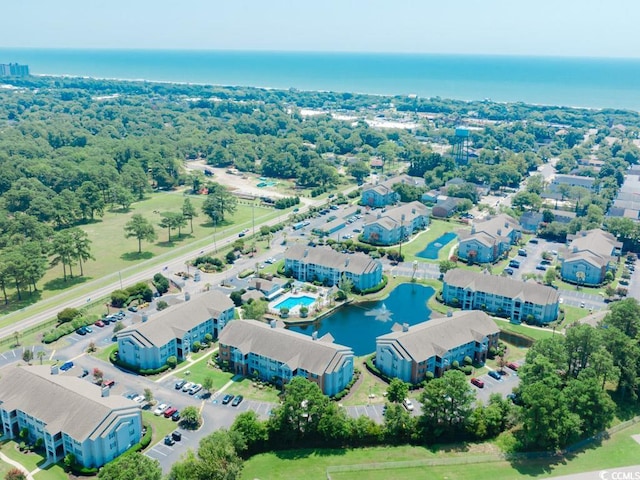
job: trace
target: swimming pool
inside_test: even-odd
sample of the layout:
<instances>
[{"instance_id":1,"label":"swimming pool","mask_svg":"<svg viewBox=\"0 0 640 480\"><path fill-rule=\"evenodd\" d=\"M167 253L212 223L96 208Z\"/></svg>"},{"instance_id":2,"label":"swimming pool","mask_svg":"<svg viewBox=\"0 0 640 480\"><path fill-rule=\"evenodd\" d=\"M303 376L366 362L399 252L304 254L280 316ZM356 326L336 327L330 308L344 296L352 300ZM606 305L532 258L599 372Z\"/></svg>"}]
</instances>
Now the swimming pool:
<instances>
[{"instance_id":1,"label":"swimming pool","mask_svg":"<svg viewBox=\"0 0 640 480\"><path fill-rule=\"evenodd\" d=\"M315 302L316 298L308 296L302 295L304 296L299 296L295 297L291 296L287 298L273 307L277 310L279 310L282 308L287 308L290 310L295 307L300 306L308 306Z\"/></svg>"},{"instance_id":2,"label":"swimming pool","mask_svg":"<svg viewBox=\"0 0 640 480\"><path fill-rule=\"evenodd\" d=\"M439 237L435 240L428 244L426 248L417 254L418 257L434 260L437 260L440 249L449 243L457 237L456 233L451 232L447 232Z\"/></svg>"}]
</instances>

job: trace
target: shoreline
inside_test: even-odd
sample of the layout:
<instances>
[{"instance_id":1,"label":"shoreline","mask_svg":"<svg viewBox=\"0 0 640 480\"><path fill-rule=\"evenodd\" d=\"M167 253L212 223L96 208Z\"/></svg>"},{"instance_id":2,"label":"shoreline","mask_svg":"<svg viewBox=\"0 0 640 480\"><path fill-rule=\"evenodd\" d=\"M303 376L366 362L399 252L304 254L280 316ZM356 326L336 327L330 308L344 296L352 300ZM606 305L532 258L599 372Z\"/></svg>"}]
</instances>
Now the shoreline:
<instances>
[{"instance_id":1,"label":"shoreline","mask_svg":"<svg viewBox=\"0 0 640 480\"><path fill-rule=\"evenodd\" d=\"M108 81L153 84L209 87L230 88L250 88L274 92L295 89L302 93L332 93L368 96L379 98L405 97L429 100L440 99L447 101L461 102L469 104L480 102L506 106L511 105L522 104L534 107L566 109L599 112L610 110L620 110L640 114L640 107L636 110L629 107L624 108L618 107L597 107L564 105L549 103L528 102L521 100L505 101L493 100L489 98L466 99L464 98L442 97L438 95L426 96L410 93L402 93L388 94L353 91L330 90L324 89L307 89L296 87L275 87L240 84L235 85L218 83L196 82L169 80L156 80L141 78L105 77L100 76L69 74L31 73L30 76L41 78L55 78L78 79L98 81Z\"/></svg>"}]
</instances>

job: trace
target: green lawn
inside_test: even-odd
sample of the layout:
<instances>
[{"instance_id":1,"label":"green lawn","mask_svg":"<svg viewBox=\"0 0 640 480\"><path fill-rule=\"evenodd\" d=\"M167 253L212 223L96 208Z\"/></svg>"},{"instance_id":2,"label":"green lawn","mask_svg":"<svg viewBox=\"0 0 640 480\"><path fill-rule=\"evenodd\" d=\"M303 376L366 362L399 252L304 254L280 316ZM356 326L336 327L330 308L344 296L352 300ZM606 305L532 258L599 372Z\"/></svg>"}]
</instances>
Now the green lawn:
<instances>
[{"instance_id":1,"label":"green lawn","mask_svg":"<svg viewBox=\"0 0 640 480\"><path fill-rule=\"evenodd\" d=\"M589 310L585 308L574 307L565 305L562 305L562 308L565 312L565 317L562 323L562 326L565 327L569 326L575 322L589 315Z\"/></svg>"},{"instance_id":2,"label":"green lawn","mask_svg":"<svg viewBox=\"0 0 640 480\"><path fill-rule=\"evenodd\" d=\"M475 479L505 480L538 477L548 477L637 464L640 457L640 445L632 439L631 435L640 433L640 423L614 434L599 446L588 448L559 460L496 461L487 463L473 463L475 458L481 460L497 451L495 445L488 444L448 445L440 449L409 446L330 450L295 450L261 454L247 460L241 478L248 479L258 478L265 479L327 479L327 467L346 465L356 466L352 472L329 472L333 480L385 479L404 480L458 479L462 480ZM391 464L385 469L368 470L365 465L389 462L403 462L437 460L456 456L460 457L460 464L450 464L442 466L417 466L406 468L398 468Z\"/></svg>"},{"instance_id":3,"label":"green lawn","mask_svg":"<svg viewBox=\"0 0 640 480\"><path fill-rule=\"evenodd\" d=\"M115 350L117 350L118 346L117 343L115 343L111 345L106 347L100 348L94 353L92 354L94 357L99 359L107 363L110 363L109 357L111 353Z\"/></svg>"},{"instance_id":4,"label":"green lawn","mask_svg":"<svg viewBox=\"0 0 640 480\"><path fill-rule=\"evenodd\" d=\"M27 470L32 471L36 469L40 463L44 463L46 457L36 453L26 453L20 452L17 448L17 442L13 441L6 441L0 448L1 451L9 458L22 464Z\"/></svg>"},{"instance_id":5,"label":"green lawn","mask_svg":"<svg viewBox=\"0 0 640 480\"><path fill-rule=\"evenodd\" d=\"M193 223L194 230L191 234L189 225L183 229L180 239L176 232L172 232L172 241L168 242L167 231L157 226L161 218L158 212L177 211L181 210L185 195L181 192L169 192L167 193L155 193L145 200L133 204L127 213L106 211L104 217L81 227L88 233L91 244L91 250L97 260L87 262L84 266L84 277L78 277L79 271L76 266L74 270L75 278L62 281L62 266L49 269L42 281L38 283L39 291L37 296L19 303L12 300L8 306L0 308L0 313L18 310L39 299L39 303L27 311L16 311L9 317L0 322L0 326L7 325L51 307L46 301L57 295L56 303L83 296L98 287L118 280L120 273L123 278L151 265L157 265L159 269L167 261L185 250L201 247L205 249L213 247L214 226L200 211L204 198L200 196L188 196L199 214ZM245 204L239 204L236 212L217 228L215 238L220 240L252 225L252 216L255 216L255 224L283 215L281 211L257 206L253 208ZM136 239L124 239L124 226L135 213L142 214L156 226L157 239L154 243L142 242L142 254L137 253L138 244ZM13 289L8 289L9 297L13 295Z\"/></svg>"},{"instance_id":6,"label":"green lawn","mask_svg":"<svg viewBox=\"0 0 640 480\"><path fill-rule=\"evenodd\" d=\"M70 477L64 470L62 466L57 464L50 466L34 475L34 480L68 480Z\"/></svg>"},{"instance_id":7,"label":"green lawn","mask_svg":"<svg viewBox=\"0 0 640 480\"><path fill-rule=\"evenodd\" d=\"M493 317L496 322L500 328L506 331L521 334L532 338L535 340L539 340L545 338L551 337L553 335L553 331L550 329L533 328L520 323L520 325L511 323L507 320Z\"/></svg>"},{"instance_id":8,"label":"green lawn","mask_svg":"<svg viewBox=\"0 0 640 480\"><path fill-rule=\"evenodd\" d=\"M162 415L157 416L152 413L152 410L143 410L142 414L144 423L151 425L152 431L152 440L150 446L152 446L161 440L167 435L174 431L177 427L177 423L179 423L166 418Z\"/></svg>"},{"instance_id":9,"label":"green lawn","mask_svg":"<svg viewBox=\"0 0 640 480\"><path fill-rule=\"evenodd\" d=\"M354 366L360 369L361 373L361 379L352 388L350 395L339 402L346 406L384 403L385 399L383 395L386 392L388 385L368 371L364 363L365 357L356 358ZM369 394L376 395L372 398L369 398Z\"/></svg>"},{"instance_id":10,"label":"green lawn","mask_svg":"<svg viewBox=\"0 0 640 480\"><path fill-rule=\"evenodd\" d=\"M440 220L432 220L427 230L418 234L410 241L402 245L402 252L406 261L412 261L416 260L420 262L438 262L433 260L428 260L424 258L415 256L421 251L431 242L445 233L460 229L461 225ZM439 256L444 256L437 261L447 258L450 247L457 240L454 240L440 249Z\"/></svg>"},{"instance_id":11,"label":"green lawn","mask_svg":"<svg viewBox=\"0 0 640 480\"><path fill-rule=\"evenodd\" d=\"M233 383L225 392L235 395L242 395L246 398L258 401L277 403L280 401L279 396L280 391L269 385L263 385L262 389L261 387L250 379L246 378L242 378L242 379Z\"/></svg>"},{"instance_id":12,"label":"green lawn","mask_svg":"<svg viewBox=\"0 0 640 480\"><path fill-rule=\"evenodd\" d=\"M202 384L205 378L209 376L213 377L213 389L216 390L220 388L228 382L234 376L232 374L210 366L207 364L207 360L203 360L192 365L188 369L176 373L177 376L191 382Z\"/></svg>"}]
</instances>

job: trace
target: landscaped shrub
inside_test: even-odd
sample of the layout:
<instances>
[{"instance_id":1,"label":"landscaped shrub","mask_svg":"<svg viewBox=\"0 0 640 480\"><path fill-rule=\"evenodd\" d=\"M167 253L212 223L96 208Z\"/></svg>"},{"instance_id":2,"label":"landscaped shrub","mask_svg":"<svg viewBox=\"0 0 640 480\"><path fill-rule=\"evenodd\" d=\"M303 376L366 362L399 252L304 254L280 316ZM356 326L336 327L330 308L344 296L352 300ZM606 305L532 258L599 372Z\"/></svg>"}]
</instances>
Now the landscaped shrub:
<instances>
[{"instance_id":1,"label":"landscaped shrub","mask_svg":"<svg viewBox=\"0 0 640 480\"><path fill-rule=\"evenodd\" d=\"M43 335L42 342L46 344L51 343L66 335L73 333L77 329L83 326L91 325L97 320L97 316L80 317L76 317L71 323L64 323L57 327L56 327Z\"/></svg>"},{"instance_id":2,"label":"landscaped shrub","mask_svg":"<svg viewBox=\"0 0 640 480\"><path fill-rule=\"evenodd\" d=\"M255 273L256 272L252 269L246 269L244 270L238 274L238 277L242 279L247 277Z\"/></svg>"},{"instance_id":3,"label":"landscaped shrub","mask_svg":"<svg viewBox=\"0 0 640 480\"><path fill-rule=\"evenodd\" d=\"M170 368L172 369L176 367L178 362L176 356L171 356L169 357L168 357L166 362L169 367Z\"/></svg>"},{"instance_id":4,"label":"landscaped shrub","mask_svg":"<svg viewBox=\"0 0 640 480\"><path fill-rule=\"evenodd\" d=\"M472 364L472 360L470 356L465 356L463 360L464 365L470 365Z\"/></svg>"},{"instance_id":5,"label":"landscaped shrub","mask_svg":"<svg viewBox=\"0 0 640 480\"><path fill-rule=\"evenodd\" d=\"M169 306L167 302L163 300L158 300L160 301L156 302L156 309L159 311L161 311L165 309Z\"/></svg>"},{"instance_id":6,"label":"landscaped shrub","mask_svg":"<svg viewBox=\"0 0 640 480\"><path fill-rule=\"evenodd\" d=\"M195 354L196 353L202 348L202 345L200 341L195 341L192 345L192 350Z\"/></svg>"},{"instance_id":7,"label":"landscaped shrub","mask_svg":"<svg viewBox=\"0 0 640 480\"><path fill-rule=\"evenodd\" d=\"M461 371L467 375L471 375L473 371L473 367L470 365L466 365L461 368Z\"/></svg>"},{"instance_id":8,"label":"landscaped shrub","mask_svg":"<svg viewBox=\"0 0 640 480\"><path fill-rule=\"evenodd\" d=\"M78 309L72 308L66 308L57 313L57 319L60 324L72 321L72 320L81 315L81 313Z\"/></svg>"},{"instance_id":9,"label":"landscaped shrub","mask_svg":"<svg viewBox=\"0 0 640 480\"><path fill-rule=\"evenodd\" d=\"M386 287L388 280L387 276L383 274L382 279L382 281L377 285L373 287L360 291L360 295L365 295L379 292L380 291Z\"/></svg>"}]
</instances>

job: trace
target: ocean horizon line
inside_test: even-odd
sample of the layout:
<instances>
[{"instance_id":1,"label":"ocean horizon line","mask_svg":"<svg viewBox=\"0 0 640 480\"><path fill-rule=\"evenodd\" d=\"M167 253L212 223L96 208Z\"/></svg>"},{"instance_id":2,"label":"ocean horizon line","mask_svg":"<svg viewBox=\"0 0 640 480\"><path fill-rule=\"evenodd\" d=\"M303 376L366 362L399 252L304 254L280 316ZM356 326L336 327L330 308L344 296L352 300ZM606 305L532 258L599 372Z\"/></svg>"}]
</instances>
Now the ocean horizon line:
<instances>
[{"instance_id":1,"label":"ocean horizon line","mask_svg":"<svg viewBox=\"0 0 640 480\"><path fill-rule=\"evenodd\" d=\"M312 55L379 56L441 57L462 57L508 59L530 59L551 60L555 59L562 60L574 60L619 61L640 62L640 57L584 55L550 55L527 53L511 53L461 52L378 51L340 50L291 50L269 49L227 49L205 48L181 48L107 47L2 47L8 50L31 51L67 51L88 52L92 51L107 52L136 52L147 53L152 52L187 53L191 52L196 53L265 54L308 54Z\"/></svg>"}]
</instances>

